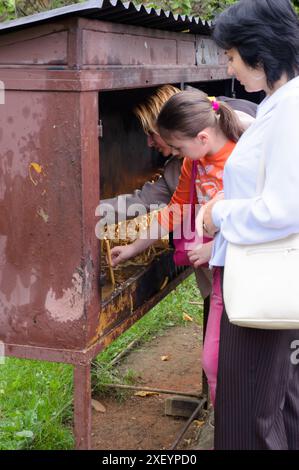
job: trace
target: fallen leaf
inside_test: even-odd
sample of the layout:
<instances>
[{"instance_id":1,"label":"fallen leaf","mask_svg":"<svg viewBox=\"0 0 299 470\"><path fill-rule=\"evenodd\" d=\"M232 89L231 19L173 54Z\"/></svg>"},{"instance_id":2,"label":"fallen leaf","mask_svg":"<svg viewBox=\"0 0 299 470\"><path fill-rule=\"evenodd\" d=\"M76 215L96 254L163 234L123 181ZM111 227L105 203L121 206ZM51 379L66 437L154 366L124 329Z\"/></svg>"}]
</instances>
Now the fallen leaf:
<instances>
[{"instance_id":1,"label":"fallen leaf","mask_svg":"<svg viewBox=\"0 0 299 470\"><path fill-rule=\"evenodd\" d=\"M188 314L184 312L183 315L183 317L184 321L188 321L193 322L193 318L188 315Z\"/></svg>"},{"instance_id":2,"label":"fallen leaf","mask_svg":"<svg viewBox=\"0 0 299 470\"><path fill-rule=\"evenodd\" d=\"M106 412L106 408L98 401L94 399L92 399L91 402L92 408L96 410L98 412L104 413Z\"/></svg>"},{"instance_id":3,"label":"fallen leaf","mask_svg":"<svg viewBox=\"0 0 299 470\"><path fill-rule=\"evenodd\" d=\"M158 392L144 391L139 391L134 393L135 396L145 397L149 396L158 395L160 394Z\"/></svg>"},{"instance_id":4,"label":"fallen leaf","mask_svg":"<svg viewBox=\"0 0 299 470\"><path fill-rule=\"evenodd\" d=\"M168 361L169 360L169 356L165 355L166 356L161 356L161 360L164 361Z\"/></svg>"}]
</instances>

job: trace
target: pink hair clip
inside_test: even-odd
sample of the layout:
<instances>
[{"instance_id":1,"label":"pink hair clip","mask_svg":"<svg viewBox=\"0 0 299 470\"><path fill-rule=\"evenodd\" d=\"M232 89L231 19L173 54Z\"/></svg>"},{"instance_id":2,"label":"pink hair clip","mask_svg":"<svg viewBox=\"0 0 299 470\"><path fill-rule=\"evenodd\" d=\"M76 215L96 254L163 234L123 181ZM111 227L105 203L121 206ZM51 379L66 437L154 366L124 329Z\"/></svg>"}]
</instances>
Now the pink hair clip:
<instances>
[{"instance_id":1,"label":"pink hair clip","mask_svg":"<svg viewBox=\"0 0 299 470\"><path fill-rule=\"evenodd\" d=\"M220 106L219 102L215 101L213 101L212 104L213 110L217 112L219 110Z\"/></svg>"},{"instance_id":2,"label":"pink hair clip","mask_svg":"<svg viewBox=\"0 0 299 470\"><path fill-rule=\"evenodd\" d=\"M216 112L219 110L220 106L219 102L217 102L216 97L212 96L209 96L208 98L211 102L213 110Z\"/></svg>"}]
</instances>

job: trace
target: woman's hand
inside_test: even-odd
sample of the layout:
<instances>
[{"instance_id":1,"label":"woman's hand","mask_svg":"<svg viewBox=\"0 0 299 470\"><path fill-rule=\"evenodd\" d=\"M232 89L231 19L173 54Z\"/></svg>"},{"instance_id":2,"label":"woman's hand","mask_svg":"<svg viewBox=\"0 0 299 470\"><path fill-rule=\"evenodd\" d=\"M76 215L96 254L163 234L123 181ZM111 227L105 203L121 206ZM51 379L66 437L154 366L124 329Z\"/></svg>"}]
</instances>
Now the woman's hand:
<instances>
[{"instance_id":1,"label":"woman's hand","mask_svg":"<svg viewBox=\"0 0 299 470\"><path fill-rule=\"evenodd\" d=\"M195 249L188 252L188 256L190 261L193 265L196 268L203 264L208 262L210 260L212 251L213 241L200 245L200 247Z\"/></svg>"},{"instance_id":2,"label":"woman's hand","mask_svg":"<svg viewBox=\"0 0 299 470\"><path fill-rule=\"evenodd\" d=\"M202 218L203 228L210 236L214 236L219 230L219 228L214 225L212 217L212 210L215 204L219 201L224 199L224 193L222 192L217 194L214 198L202 207Z\"/></svg>"},{"instance_id":3,"label":"woman's hand","mask_svg":"<svg viewBox=\"0 0 299 470\"><path fill-rule=\"evenodd\" d=\"M116 267L118 264L131 258L137 255L138 254L136 249L134 245L134 243L127 245L117 246L111 249L111 253L112 267Z\"/></svg>"}]
</instances>

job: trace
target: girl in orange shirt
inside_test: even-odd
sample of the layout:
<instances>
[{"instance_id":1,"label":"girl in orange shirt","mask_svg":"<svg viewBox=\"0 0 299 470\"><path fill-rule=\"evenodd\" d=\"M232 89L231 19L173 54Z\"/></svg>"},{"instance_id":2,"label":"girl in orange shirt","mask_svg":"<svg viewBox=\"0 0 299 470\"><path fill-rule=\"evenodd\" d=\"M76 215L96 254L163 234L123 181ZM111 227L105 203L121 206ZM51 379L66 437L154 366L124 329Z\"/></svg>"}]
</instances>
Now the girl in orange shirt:
<instances>
[{"instance_id":1,"label":"girl in orange shirt","mask_svg":"<svg viewBox=\"0 0 299 470\"><path fill-rule=\"evenodd\" d=\"M185 209L190 203L190 196L193 162L196 161L197 172L195 182L194 198L191 204L201 206L215 197L221 197L223 169L226 161L243 131L241 123L232 109L224 103L209 99L205 93L198 91L183 91L171 97L161 110L157 122L159 133L163 139L172 149L174 154L185 157L178 186L168 206L161 210L148 229L140 233L140 237L130 245L114 247L111 251L113 266L138 254L146 249L157 240L182 225L186 213ZM218 356L220 318L222 310L222 300L219 296L220 278L216 267L213 273L213 285L207 332L204 344L203 365L209 382L212 402L214 403L215 396ZM190 262L196 267L209 261L213 242L200 243L188 252Z\"/></svg>"}]
</instances>

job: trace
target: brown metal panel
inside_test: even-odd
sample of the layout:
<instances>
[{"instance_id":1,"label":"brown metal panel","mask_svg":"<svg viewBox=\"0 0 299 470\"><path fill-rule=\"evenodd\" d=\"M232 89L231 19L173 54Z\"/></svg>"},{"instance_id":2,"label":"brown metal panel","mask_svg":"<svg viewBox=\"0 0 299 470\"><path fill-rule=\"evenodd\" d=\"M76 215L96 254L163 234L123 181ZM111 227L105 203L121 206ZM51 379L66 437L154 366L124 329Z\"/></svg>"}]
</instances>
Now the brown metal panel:
<instances>
[{"instance_id":1,"label":"brown metal panel","mask_svg":"<svg viewBox=\"0 0 299 470\"><path fill-rule=\"evenodd\" d=\"M141 36L126 34L105 33L85 30L83 33L83 65L149 65L166 64L175 65L177 62L177 43L175 39L166 39L162 42L157 38L149 38Z\"/></svg>"},{"instance_id":2,"label":"brown metal panel","mask_svg":"<svg viewBox=\"0 0 299 470\"><path fill-rule=\"evenodd\" d=\"M184 35L170 32L158 31L143 27L117 24L107 22L95 21L80 19L78 23L79 28L83 30L83 62L84 66L91 65L155 65L160 64L164 66L177 64L180 47L185 53L186 61L183 60L184 54L181 57L181 62L186 65L195 63L195 36L188 34ZM184 45L184 42L188 45L187 49ZM190 56L194 57L190 63Z\"/></svg>"},{"instance_id":3,"label":"brown metal panel","mask_svg":"<svg viewBox=\"0 0 299 470\"><path fill-rule=\"evenodd\" d=\"M86 319L84 315L85 275L85 266L82 260L82 191L79 97L78 93L13 92L7 91L5 95L6 101L0 116L1 142L0 179L0 340L9 343L35 345L62 348L82 348L85 344Z\"/></svg>"},{"instance_id":4,"label":"brown metal panel","mask_svg":"<svg viewBox=\"0 0 299 470\"><path fill-rule=\"evenodd\" d=\"M36 25L24 30L18 31L9 31L1 33L1 46L8 46L12 44L21 43L36 39L43 36L49 35L68 30L67 25L69 20L63 21L41 25ZM5 23L1 23L2 26Z\"/></svg>"},{"instance_id":5,"label":"brown metal panel","mask_svg":"<svg viewBox=\"0 0 299 470\"><path fill-rule=\"evenodd\" d=\"M66 64L67 60L67 32L65 31L43 36L22 42L4 46L0 44L0 65L20 64L25 65L58 64L56 65Z\"/></svg>"},{"instance_id":6,"label":"brown metal panel","mask_svg":"<svg viewBox=\"0 0 299 470\"><path fill-rule=\"evenodd\" d=\"M195 64L195 38L194 36L193 40L187 41L183 41L179 40L178 43L178 63L179 65L183 64L186 66L194 66Z\"/></svg>"}]
</instances>

